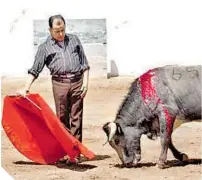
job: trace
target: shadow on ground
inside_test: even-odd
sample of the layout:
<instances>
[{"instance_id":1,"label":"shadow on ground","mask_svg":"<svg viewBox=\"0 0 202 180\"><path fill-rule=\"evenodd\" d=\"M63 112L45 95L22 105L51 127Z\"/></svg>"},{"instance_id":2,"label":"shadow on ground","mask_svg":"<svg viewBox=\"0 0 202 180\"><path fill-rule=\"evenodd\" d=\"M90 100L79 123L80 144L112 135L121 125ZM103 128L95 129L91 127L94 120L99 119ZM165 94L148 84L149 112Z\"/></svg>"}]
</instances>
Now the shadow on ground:
<instances>
[{"instance_id":1,"label":"shadow on ground","mask_svg":"<svg viewBox=\"0 0 202 180\"><path fill-rule=\"evenodd\" d=\"M195 165L202 164L202 159L190 159L186 161L184 161L182 162L177 160L173 160L167 161L166 166L167 164L167 168L181 166L191 165ZM135 166L129 167L132 168L137 168L150 167L158 165L155 163L147 162L145 163L139 163ZM127 168L123 165L121 164L117 164L115 165L114 166L114 167L121 168Z\"/></svg>"},{"instance_id":2,"label":"shadow on ground","mask_svg":"<svg viewBox=\"0 0 202 180\"><path fill-rule=\"evenodd\" d=\"M81 158L81 163L77 164L74 164L68 165L65 163L66 161L67 160L63 161L59 162L61 163L53 164L53 165L59 168L65 169L69 169L70 170L82 172L87 171L87 170L96 168L98 166L87 164L86 164L83 162L98 161L103 160L111 157L107 155L96 155L94 159L90 160L86 159L88 158L82 157ZM38 165L42 166L44 165L35 162L27 161L17 161L12 163L15 163L13 164L20 165Z\"/></svg>"}]
</instances>

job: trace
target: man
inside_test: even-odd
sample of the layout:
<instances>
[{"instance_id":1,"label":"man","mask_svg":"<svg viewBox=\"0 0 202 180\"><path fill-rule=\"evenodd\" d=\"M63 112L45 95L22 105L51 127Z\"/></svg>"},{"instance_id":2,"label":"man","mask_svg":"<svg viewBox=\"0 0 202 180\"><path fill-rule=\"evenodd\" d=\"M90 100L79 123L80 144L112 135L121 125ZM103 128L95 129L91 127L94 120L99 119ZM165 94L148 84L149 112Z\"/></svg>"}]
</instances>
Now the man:
<instances>
[{"instance_id":1,"label":"man","mask_svg":"<svg viewBox=\"0 0 202 180\"><path fill-rule=\"evenodd\" d=\"M29 77L24 89L20 91L20 94L24 96L28 93L32 84L38 77L40 73L46 65L50 71L52 78L53 96L54 96L56 111L57 115L61 121L74 137L76 137L82 143L82 127L83 105L83 99L87 92L88 87L89 69L89 65L81 43L79 39L76 35L70 34L65 33L65 22L64 18L60 15L54 15L49 18L49 27L50 35L45 42L39 45L32 68L28 70Z\"/></svg>"}]
</instances>

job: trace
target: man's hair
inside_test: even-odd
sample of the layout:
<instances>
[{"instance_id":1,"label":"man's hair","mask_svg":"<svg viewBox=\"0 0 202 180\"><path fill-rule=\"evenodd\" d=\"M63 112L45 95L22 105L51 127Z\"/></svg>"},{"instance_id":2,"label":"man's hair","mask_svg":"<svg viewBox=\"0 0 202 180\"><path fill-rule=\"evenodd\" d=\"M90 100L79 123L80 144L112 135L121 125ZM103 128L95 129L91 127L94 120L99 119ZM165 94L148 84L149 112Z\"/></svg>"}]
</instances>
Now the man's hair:
<instances>
[{"instance_id":1,"label":"man's hair","mask_svg":"<svg viewBox=\"0 0 202 180\"><path fill-rule=\"evenodd\" d=\"M58 14L56 15L54 15L49 18L49 26L51 29L53 25L53 21L56 19L59 19L63 21L64 25L66 24L64 19L62 15Z\"/></svg>"}]
</instances>

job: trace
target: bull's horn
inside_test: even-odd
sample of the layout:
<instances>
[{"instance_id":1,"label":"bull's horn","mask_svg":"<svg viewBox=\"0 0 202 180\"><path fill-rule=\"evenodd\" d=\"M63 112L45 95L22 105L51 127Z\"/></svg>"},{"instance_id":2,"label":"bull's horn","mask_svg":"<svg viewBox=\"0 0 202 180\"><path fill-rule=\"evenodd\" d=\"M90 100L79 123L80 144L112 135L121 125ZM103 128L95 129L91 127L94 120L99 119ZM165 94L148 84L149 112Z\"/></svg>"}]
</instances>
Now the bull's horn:
<instances>
[{"instance_id":1,"label":"bull's horn","mask_svg":"<svg viewBox=\"0 0 202 180\"><path fill-rule=\"evenodd\" d=\"M110 123L109 123L108 127L110 128L110 132L109 136L108 141L111 141L116 132L117 128L117 127L116 123L112 122Z\"/></svg>"}]
</instances>

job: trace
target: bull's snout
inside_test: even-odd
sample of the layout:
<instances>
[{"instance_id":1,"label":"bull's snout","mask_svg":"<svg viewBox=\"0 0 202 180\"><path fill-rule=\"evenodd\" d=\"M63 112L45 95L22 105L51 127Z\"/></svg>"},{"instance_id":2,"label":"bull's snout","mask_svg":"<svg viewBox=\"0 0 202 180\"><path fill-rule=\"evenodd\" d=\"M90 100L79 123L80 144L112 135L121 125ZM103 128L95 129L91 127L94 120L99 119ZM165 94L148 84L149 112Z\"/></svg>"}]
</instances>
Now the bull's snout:
<instances>
[{"instance_id":1,"label":"bull's snout","mask_svg":"<svg viewBox=\"0 0 202 180\"><path fill-rule=\"evenodd\" d=\"M137 164L141 159L141 155L140 154L136 154L135 158L133 162L134 165L138 165Z\"/></svg>"},{"instance_id":2,"label":"bull's snout","mask_svg":"<svg viewBox=\"0 0 202 180\"><path fill-rule=\"evenodd\" d=\"M129 168L134 166L133 162L128 163L124 164L124 167Z\"/></svg>"},{"instance_id":3,"label":"bull's snout","mask_svg":"<svg viewBox=\"0 0 202 180\"><path fill-rule=\"evenodd\" d=\"M131 162L124 163L124 167L128 168L136 166L137 164L141 159L141 155L140 154L136 154L136 155L133 161Z\"/></svg>"},{"instance_id":4,"label":"bull's snout","mask_svg":"<svg viewBox=\"0 0 202 180\"><path fill-rule=\"evenodd\" d=\"M141 159L141 155L140 154L136 154L135 159L139 162Z\"/></svg>"}]
</instances>

